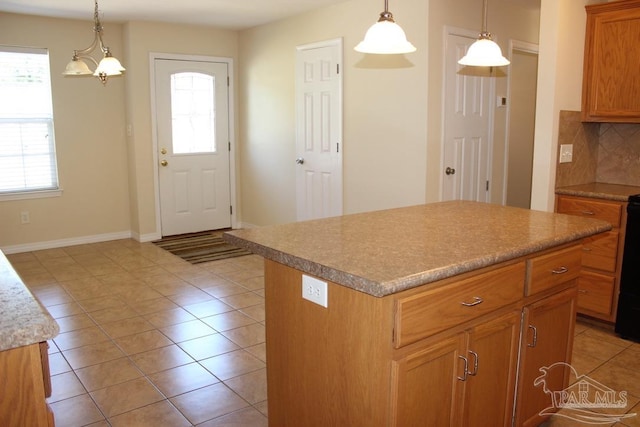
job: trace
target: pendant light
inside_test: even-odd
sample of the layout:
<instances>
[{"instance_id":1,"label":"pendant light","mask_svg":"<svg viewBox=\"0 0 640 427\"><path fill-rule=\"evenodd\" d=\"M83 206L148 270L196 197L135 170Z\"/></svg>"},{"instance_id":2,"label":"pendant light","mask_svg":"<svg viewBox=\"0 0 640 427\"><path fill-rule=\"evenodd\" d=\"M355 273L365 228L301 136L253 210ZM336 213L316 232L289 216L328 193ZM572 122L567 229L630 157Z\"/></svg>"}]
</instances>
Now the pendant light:
<instances>
[{"instance_id":1,"label":"pendant light","mask_svg":"<svg viewBox=\"0 0 640 427\"><path fill-rule=\"evenodd\" d=\"M388 0L385 0L384 5L385 9L380 15L378 21L370 27L366 33L364 39L354 48L357 52L376 54L398 54L415 52L416 48L408 41L404 32L400 26L394 22L392 13L388 9Z\"/></svg>"},{"instance_id":2,"label":"pendant light","mask_svg":"<svg viewBox=\"0 0 640 427\"><path fill-rule=\"evenodd\" d=\"M94 40L90 46L81 50L75 50L72 59L67 65L63 74L65 76L79 76L92 75L99 78L98 79L105 85L109 76L114 76L121 75L125 69L115 57L113 57L108 47L104 46L102 38L103 29L99 19L98 8L98 2L95 0L94 23ZM103 57L99 63L89 54L99 47ZM96 66L95 71L91 71L85 60L93 62Z\"/></svg>"},{"instance_id":3,"label":"pendant light","mask_svg":"<svg viewBox=\"0 0 640 427\"><path fill-rule=\"evenodd\" d=\"M510 61L504 57L498 44L491 40L491 35L487 30L487 4L488 0L483 0L483 16L482 31L479 35L478 39L469 47L465 56L458 61L459 65L472 66L482 66L489 67L510 65Z\"/></svg>"}]
</instances>

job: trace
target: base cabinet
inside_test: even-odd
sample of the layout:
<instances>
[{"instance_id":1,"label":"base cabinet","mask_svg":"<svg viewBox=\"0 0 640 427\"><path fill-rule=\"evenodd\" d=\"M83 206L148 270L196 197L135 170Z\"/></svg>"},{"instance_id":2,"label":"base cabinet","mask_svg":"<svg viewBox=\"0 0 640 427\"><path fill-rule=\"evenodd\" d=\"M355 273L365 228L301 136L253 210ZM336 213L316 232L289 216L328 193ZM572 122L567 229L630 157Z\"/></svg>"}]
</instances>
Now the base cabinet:
<instances>
[{"instance_id":1,"label":"base cabinet","mask_svg":"<svg viewBox=\"0 0 640 427\"><path fill-rule=\"evenodd\" d=\"M520 374L518 384L518 391L516 413L516 426L537 426L545 420L549 414L545 415L544 411L551 406L552 400L548 392L563 390L567 385L569 370L568 366L562 362L569 362L571 358L575 320L577 291L574 287L532 304L524 308L523 327L523 339L521 345Z\"/></svg>"},{"instance_id":2,"label":"base cabinet","mask_svg":"<svg viewBox=\"0 0 640 427\"><path fill-rule=\"evenodd\" d=\"M550 398L535 383L542 367L570 361L581 251L578 245L553 250L440 282L378 298L329 282L327 309L301 298L302 272L267 259L265 265L267 370L269 426L306 426L395 427L513 425L530 425L543 418L538 414L550 405ZM566 383L564 374L549 380L549 386L561 390Z\"/></svg>"}]
</instances>

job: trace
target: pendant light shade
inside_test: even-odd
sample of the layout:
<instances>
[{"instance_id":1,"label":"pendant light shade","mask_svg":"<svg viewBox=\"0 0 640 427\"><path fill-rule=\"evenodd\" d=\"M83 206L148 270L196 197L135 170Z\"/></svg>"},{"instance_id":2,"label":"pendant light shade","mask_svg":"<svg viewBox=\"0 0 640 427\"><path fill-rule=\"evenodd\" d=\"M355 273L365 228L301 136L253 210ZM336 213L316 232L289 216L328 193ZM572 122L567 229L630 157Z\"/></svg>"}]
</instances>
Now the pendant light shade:
<instances>
[{"instance_id":1,"label":"pendant light shade","mask_svg":"<svg viewBox=\"0 0 640 427\"><path fill-rule=\"evenodd\" d=\"M404 32L400 26L394 22L393 16L388 10L388 0L385 0L385 9L381 14L377 22L368 29L363 40L354 48L357 52L376 54L398 54L415 52L416 48L408 41Z\"/></svg>"},{"instance_id":2,"label":"pendant light shade","mask_svg":"<svg viewBox=\"0 0 640 427\"><path fill-rule=\"evenodd\" d=\"M509 65L510 61L502 55L499 45L492 40L491 35L487 30L487 0L483 0L483 18L482 31L479 35L478 39L470 46L465 56L458 61L459 65L472 66L479 66L488 67Z\"/></svg>"}]
</instances>

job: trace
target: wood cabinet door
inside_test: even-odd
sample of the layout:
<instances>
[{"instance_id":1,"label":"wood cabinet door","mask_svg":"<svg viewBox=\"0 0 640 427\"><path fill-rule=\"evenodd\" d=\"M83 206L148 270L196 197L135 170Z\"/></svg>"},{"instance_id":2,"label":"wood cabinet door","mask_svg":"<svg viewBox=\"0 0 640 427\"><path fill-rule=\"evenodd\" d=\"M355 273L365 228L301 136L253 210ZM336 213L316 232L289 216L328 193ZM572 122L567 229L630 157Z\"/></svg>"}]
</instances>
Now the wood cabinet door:
<instances>
[{"instance_id":1,"label":"wood cabinet door","mask_svg":"<svg viewBox=\"0 0 640 427\"><path fill-rule=\"evenodd\" d=\"M428 346L392 363L392 415L391 426L398 427L451 426L460 425L460 420L458 415L460 398L465 382L464 361L461 357L465 347L465 333L460 333L430 346Z\"/></svg>"},{"instance_id":2,"label":"wood cabinet door","mask_svg":"<svg viewBox=\"0 0 640 427\"><path fill-rule=\"evenodd\" d=\"M610 122L640 122L640 76L637 71L640 67L640 2L636 0L622 1L587 6L587 20L585 42L585 54L583 76L582 117L583 121Z\"/></svg>"},{"instance_id":3,"label":"wood cabinet door","mask_svg":"<svg viewBox=\"0 0 640 427\"><path fill-rule=\"evenodd\" d=\"M521 311L519 310L501 316L476 327L470 333L467 353L469 361L469 373L464 397L463 426L478 426L491 419L491 426L510 426L512 422L518 354L521 319Z\"/></svg>"},{"instance_id":4,"label":"wood cabinet door","mask_svg":"<svg viewBox=\"0 0 640 427\"><path fill-rule=\"evenodd\" d=\"M516 426L531 426L538 425L547 418L539 413L543 410L552 406L551 396L544 391L561 391L566 387L568 378L568 369L557 369L549 370L544 378L544 382L539 381L536 386L536 379L540 378L546 373L542 369L558 362L565 362L571 360L571 354L573 339L577 292L576 288L571 288L534 303L524 308L523 331L523 338L521 344L520 374L518 380L516 419Z\"/></svg>"}]
</instances>

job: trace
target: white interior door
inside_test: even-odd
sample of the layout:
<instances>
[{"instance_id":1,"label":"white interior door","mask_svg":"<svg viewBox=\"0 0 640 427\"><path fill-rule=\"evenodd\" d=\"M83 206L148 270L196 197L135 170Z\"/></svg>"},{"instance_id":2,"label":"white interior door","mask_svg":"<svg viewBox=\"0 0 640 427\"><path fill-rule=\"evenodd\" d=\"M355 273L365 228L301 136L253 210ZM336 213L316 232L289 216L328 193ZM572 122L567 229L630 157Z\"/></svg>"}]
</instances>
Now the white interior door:
<instances>
[{"instance_id":1,"label":"white interior door","mask_svg":"<svg viewBox=\"0 0 640 427\"><path fill-rule=\"evenodd\" d=\"M476 67L463 67L457 63L477 36L460 35L449 32L446 37L444 87L444 122L442 176L442 200L463 200L490 201L489 185L491 150L491 122L492 118L491 105L494 90L489 77L486 77L486 70L474 69Z\"/></svg>"},{"instance_id":2,"label":"white interior door","mask_svg":"<svg viewBox=\"0 0 640 427\"><path fill-rule=\"evenodd\" d=\"M342 39L297 47L296 64L296 183L297 219L304 220L342 215L342 209L342 128Z\"/></svg>"},{"instance_id":3,"label":"white interior door","mask_svg":"<svg viewBox=\"0 0 640 427\"><path fill-rule=\"evenodd\" d=\"M230 201L230 193L228 64L224 63L162 59L155 59L156 119L159 163L158 172L161 231L163 236L231 227Z\"/></svg>"}]
</instances>

